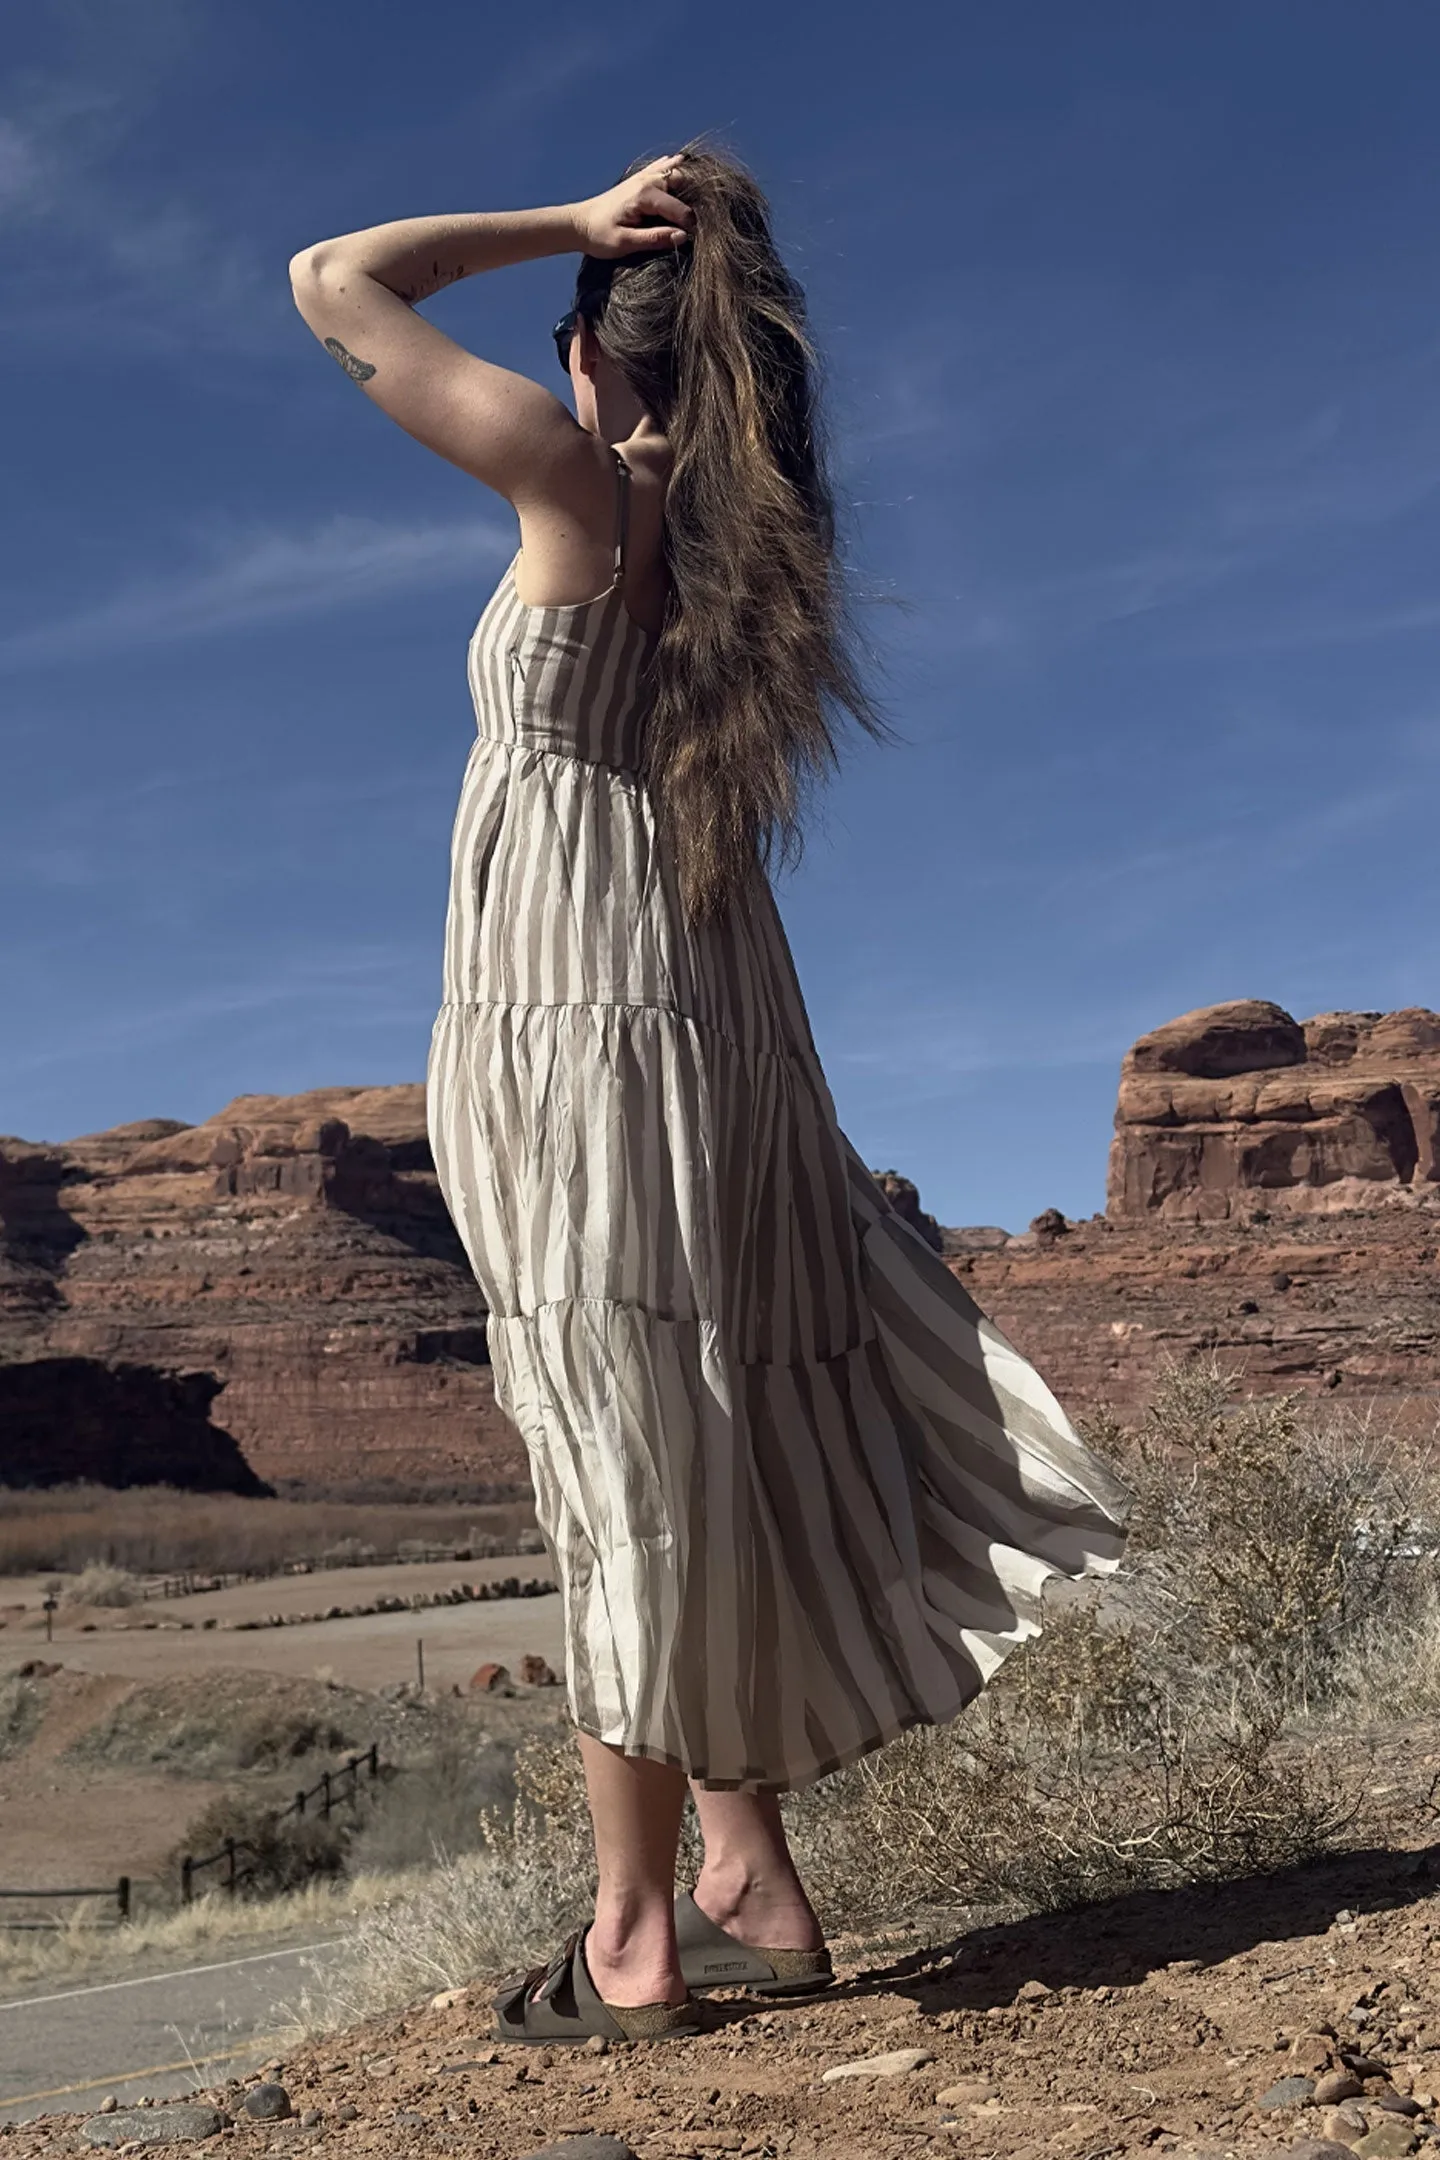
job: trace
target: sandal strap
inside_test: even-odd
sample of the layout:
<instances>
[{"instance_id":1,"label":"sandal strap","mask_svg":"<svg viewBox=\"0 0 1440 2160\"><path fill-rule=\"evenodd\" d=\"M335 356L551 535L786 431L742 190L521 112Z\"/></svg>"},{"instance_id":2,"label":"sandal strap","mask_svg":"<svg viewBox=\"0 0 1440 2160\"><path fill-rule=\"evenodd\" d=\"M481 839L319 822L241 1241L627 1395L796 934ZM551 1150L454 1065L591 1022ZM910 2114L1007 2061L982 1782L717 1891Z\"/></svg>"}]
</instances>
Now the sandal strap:
<instances>
[{"instance_id":1,"label":"sandal strap","mask_svg":"<svg viewBox=\"0 0 1440 2160\"><path fill-rule=\"evenodd\" d=\"M585 1929L576 1929L544 1964L535 1968L494 1996L494 2013L510 2039L577 2039L599 2035L604 2039L626 2039L630 2036L599 1997L585 1960Z\"/></svg>"},{"instance_id":2,"label":"sandal strap","mask_svg":"<svg viewBox=\"0 0 1440 2160\"><path fill-rule=\"evenodd\" d=\"M825 1982L834 1976L829 1952L823 1948L815 1951L752 1947L713 1923L687 1891L675 1900L676 1932L682 1971L691 1989L736 1988L794 1985L807 1978Z\"/></svg>"}]
</instances>

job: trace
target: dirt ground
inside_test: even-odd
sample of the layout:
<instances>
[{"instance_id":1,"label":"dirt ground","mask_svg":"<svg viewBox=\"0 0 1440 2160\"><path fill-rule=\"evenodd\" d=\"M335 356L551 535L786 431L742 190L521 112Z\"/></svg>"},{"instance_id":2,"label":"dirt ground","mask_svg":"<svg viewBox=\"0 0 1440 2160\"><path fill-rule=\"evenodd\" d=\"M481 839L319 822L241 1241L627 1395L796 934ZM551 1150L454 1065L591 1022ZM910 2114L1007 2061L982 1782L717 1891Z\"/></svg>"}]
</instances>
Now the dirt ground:
<instances>
[{"instance_id":1,"label":"dirt ground","mask_svg":"<svg viewBox=\"0 0 1440 2160\"><path fill-rule=\"evenodd\" d=\"M811 2160L889 2160L925 2151L1092 2160L1140 2154L1274 2154L1326 2136L1361 2145L1361 2159L1440 2149L1429 2113L1440 2090L1440 1847L1386 1842L1308 1868L1213 1889L1135 1896L1077 1912L989 1928L876 1968L840 1956L841 1983L831 1995L777 2009L740 1997L710 1997L701 2039L600 2051L492 2047L484 1990L447 2009L425 2007L298 2051L276 2069L297 2111L291 2122L260 2124L236 2114L236 2142L254 2153L508 2160L587 2128L622 2136L643 2160L737 2154ZM1262 2105L1277 2080L1348 2066L1359 2096L1344 2117L1319 2104ZM9 2131L3 2149L18 2160L78 2150L81 2116L50 2116ZM919 2051L915 2067L887 2076L823 2081L829 2068L897 2050ZM243 2090L234 2084L212 2094L230 2112Z\"/></svg>"},{"instance_id":2,"label":"dirt ground","mask_svg":"<svg viewBox=\"0 0 1440 2160\"><path fill-rule=\"evenodd\" d=\"M378 1741L385 1762L407 1762L434 1749L458 1719L478 1750L488 1743L510 1744L559 1717L560 1688L516 1688L515 1695L454 1700L435 1690L419 1701L388 1702L367 1689L335 1689L309 1672L290 1675L219 1663L201 1668L185 1655L190 1646L272 1640L269 1636L115 1637L118 1647L158 1645L172 1652L138 1674L84 1671L70 1662L70 1645L58 1642L42 1654L62 1669L36 1684L41 1706L39 1722L23 1743L0 1755L0 1886L11 1889L107 1886L124 1873L132 1878L137 1910L145 1912L188 1828L210 1801L226 1790L284 1799L354 1751ZM313 1750L292 1763L242 1772L227 1755L225 1740L262 1719L337 1720L349 1746ZM50 1908L11 1907L11 1917L51 1917ZM455 1608L456 1618L497 1608ZM532 1610L555 1601L523 1601Z\"/></svg>"},{"instance_id":3,"label":"dirt ground","mask_svg":"<svg viewBox=\"0 0 1440 2160\"><path fill-rule=\"evenodd\" d=\"M323 1614L332 1605L354 1606L384 1597L441 1591L458 1582L487 1583L510 1578L548 1580L545 1556L519 1555L470 1561L343 1569L267 1579L223 1590L114 1610L62 1607L53 1617L53 1637L45 1643L41 1577L0 1579L0 1677L34 1655L57 1659L73 1670L151 1680L230 1667L298 1677L331 1676L351 1686L374 1689L416 1679L418 1640L423 1643L427 1687L464 1686L478 1666L491 1660L513 1665L528 1652L543 1656L558 1669L563 1659L559 1599L554 1594L255 1629L237 1628L235 1623L267 1616Z\"/></svg>"}]
</instances>

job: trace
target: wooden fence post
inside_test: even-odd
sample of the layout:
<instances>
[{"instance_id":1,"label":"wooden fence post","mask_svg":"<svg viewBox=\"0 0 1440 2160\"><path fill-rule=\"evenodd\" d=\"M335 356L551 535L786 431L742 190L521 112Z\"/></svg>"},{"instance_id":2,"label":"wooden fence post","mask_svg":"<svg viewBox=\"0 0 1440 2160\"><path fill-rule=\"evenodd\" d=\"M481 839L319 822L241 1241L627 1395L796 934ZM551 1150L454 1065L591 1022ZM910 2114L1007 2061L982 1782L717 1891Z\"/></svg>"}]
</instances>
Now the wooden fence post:
<instances>
[{"instance_id":1,"label":"wooden fence post","mask_svg":"<svg viewBox=\"0 0 1440 2160\"><path fill-rule=\"evenodd\" d=\"M193 1858L187 1854L182 1861L182 1903L188 1905L193 1899Z\"/></svg>"},{"instance_id":2,"label":"wooden fence post","mask_svg":"<svg viewBox=\"0 0 1440 2160\"><path fill-rule=\"evenodd\" d=\"M117 1889L118 1916L121 1923L129 1921L131 1906L131 1878L127 1875L123 1875L118 1878Z\"/></svg>"},{"instance_id":3,"label":"wooden fence post","mask_svg":"<svg viewBox=\"0 0 1440 2160\"><path fill-rule=\"evenodd\" d=\"M228 1890L233 1898L236 1888L236 1842L233 1836L228 1836L223 1840L228 1866Z\"/></svg>"}]
</instances>

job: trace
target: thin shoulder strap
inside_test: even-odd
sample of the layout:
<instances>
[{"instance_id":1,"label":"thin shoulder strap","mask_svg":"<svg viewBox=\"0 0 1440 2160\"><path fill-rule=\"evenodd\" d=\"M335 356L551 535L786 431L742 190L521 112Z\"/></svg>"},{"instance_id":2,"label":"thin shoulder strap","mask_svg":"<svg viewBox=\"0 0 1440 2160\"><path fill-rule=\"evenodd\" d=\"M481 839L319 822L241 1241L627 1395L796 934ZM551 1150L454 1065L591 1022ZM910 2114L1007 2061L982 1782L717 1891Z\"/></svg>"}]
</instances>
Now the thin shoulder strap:
<instances>
[{"instance_id":1,"label":"thin shoulder strap","mask_svg":"<svg viewBox=\"0 0 1440 2160\"><path fill-rule=\"evenodd\" d=\"M614 581L617 586L623 581L628 530L631 473L625 459L612 447L618 470L618 482Z\"/></svg>"}]
</instances>

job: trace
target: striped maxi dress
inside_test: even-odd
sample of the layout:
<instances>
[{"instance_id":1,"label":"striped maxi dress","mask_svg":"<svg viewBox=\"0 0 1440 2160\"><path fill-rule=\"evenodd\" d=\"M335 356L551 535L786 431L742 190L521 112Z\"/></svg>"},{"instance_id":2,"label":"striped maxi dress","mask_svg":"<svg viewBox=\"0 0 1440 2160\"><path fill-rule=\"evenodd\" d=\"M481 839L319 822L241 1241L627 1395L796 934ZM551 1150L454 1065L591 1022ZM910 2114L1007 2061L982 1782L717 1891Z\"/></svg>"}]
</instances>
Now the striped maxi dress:
<instances>
[{"instance_id":1,"label":"striped maxi dress","mask_svg":"<svg viewBox=\"0 0 1440 2160\"><path fill-rule=\"evenodd\" d=\"M442 992L426 1075L430 1136L442 1189L486 1303L495 1397L523 1438L562 1601L570 1711L579 1729L630 1754L666 1761L713 1788L789 1789L842 1766L915 1724L950 1720L1038 1625L1046 1578L1111 1572L1119 1560L1129 1495L1081 1443L1050 1390L889 1202L839 1128L768 879L758 864L750 889L716 919L691 930L640 773L651 639L623 602L625 467L617 452L620 512L614 583L593 601L553 607L520 602L512 562L474 630L468 667L477 723L454 826Z\"/></svg>"}]
</instances>

